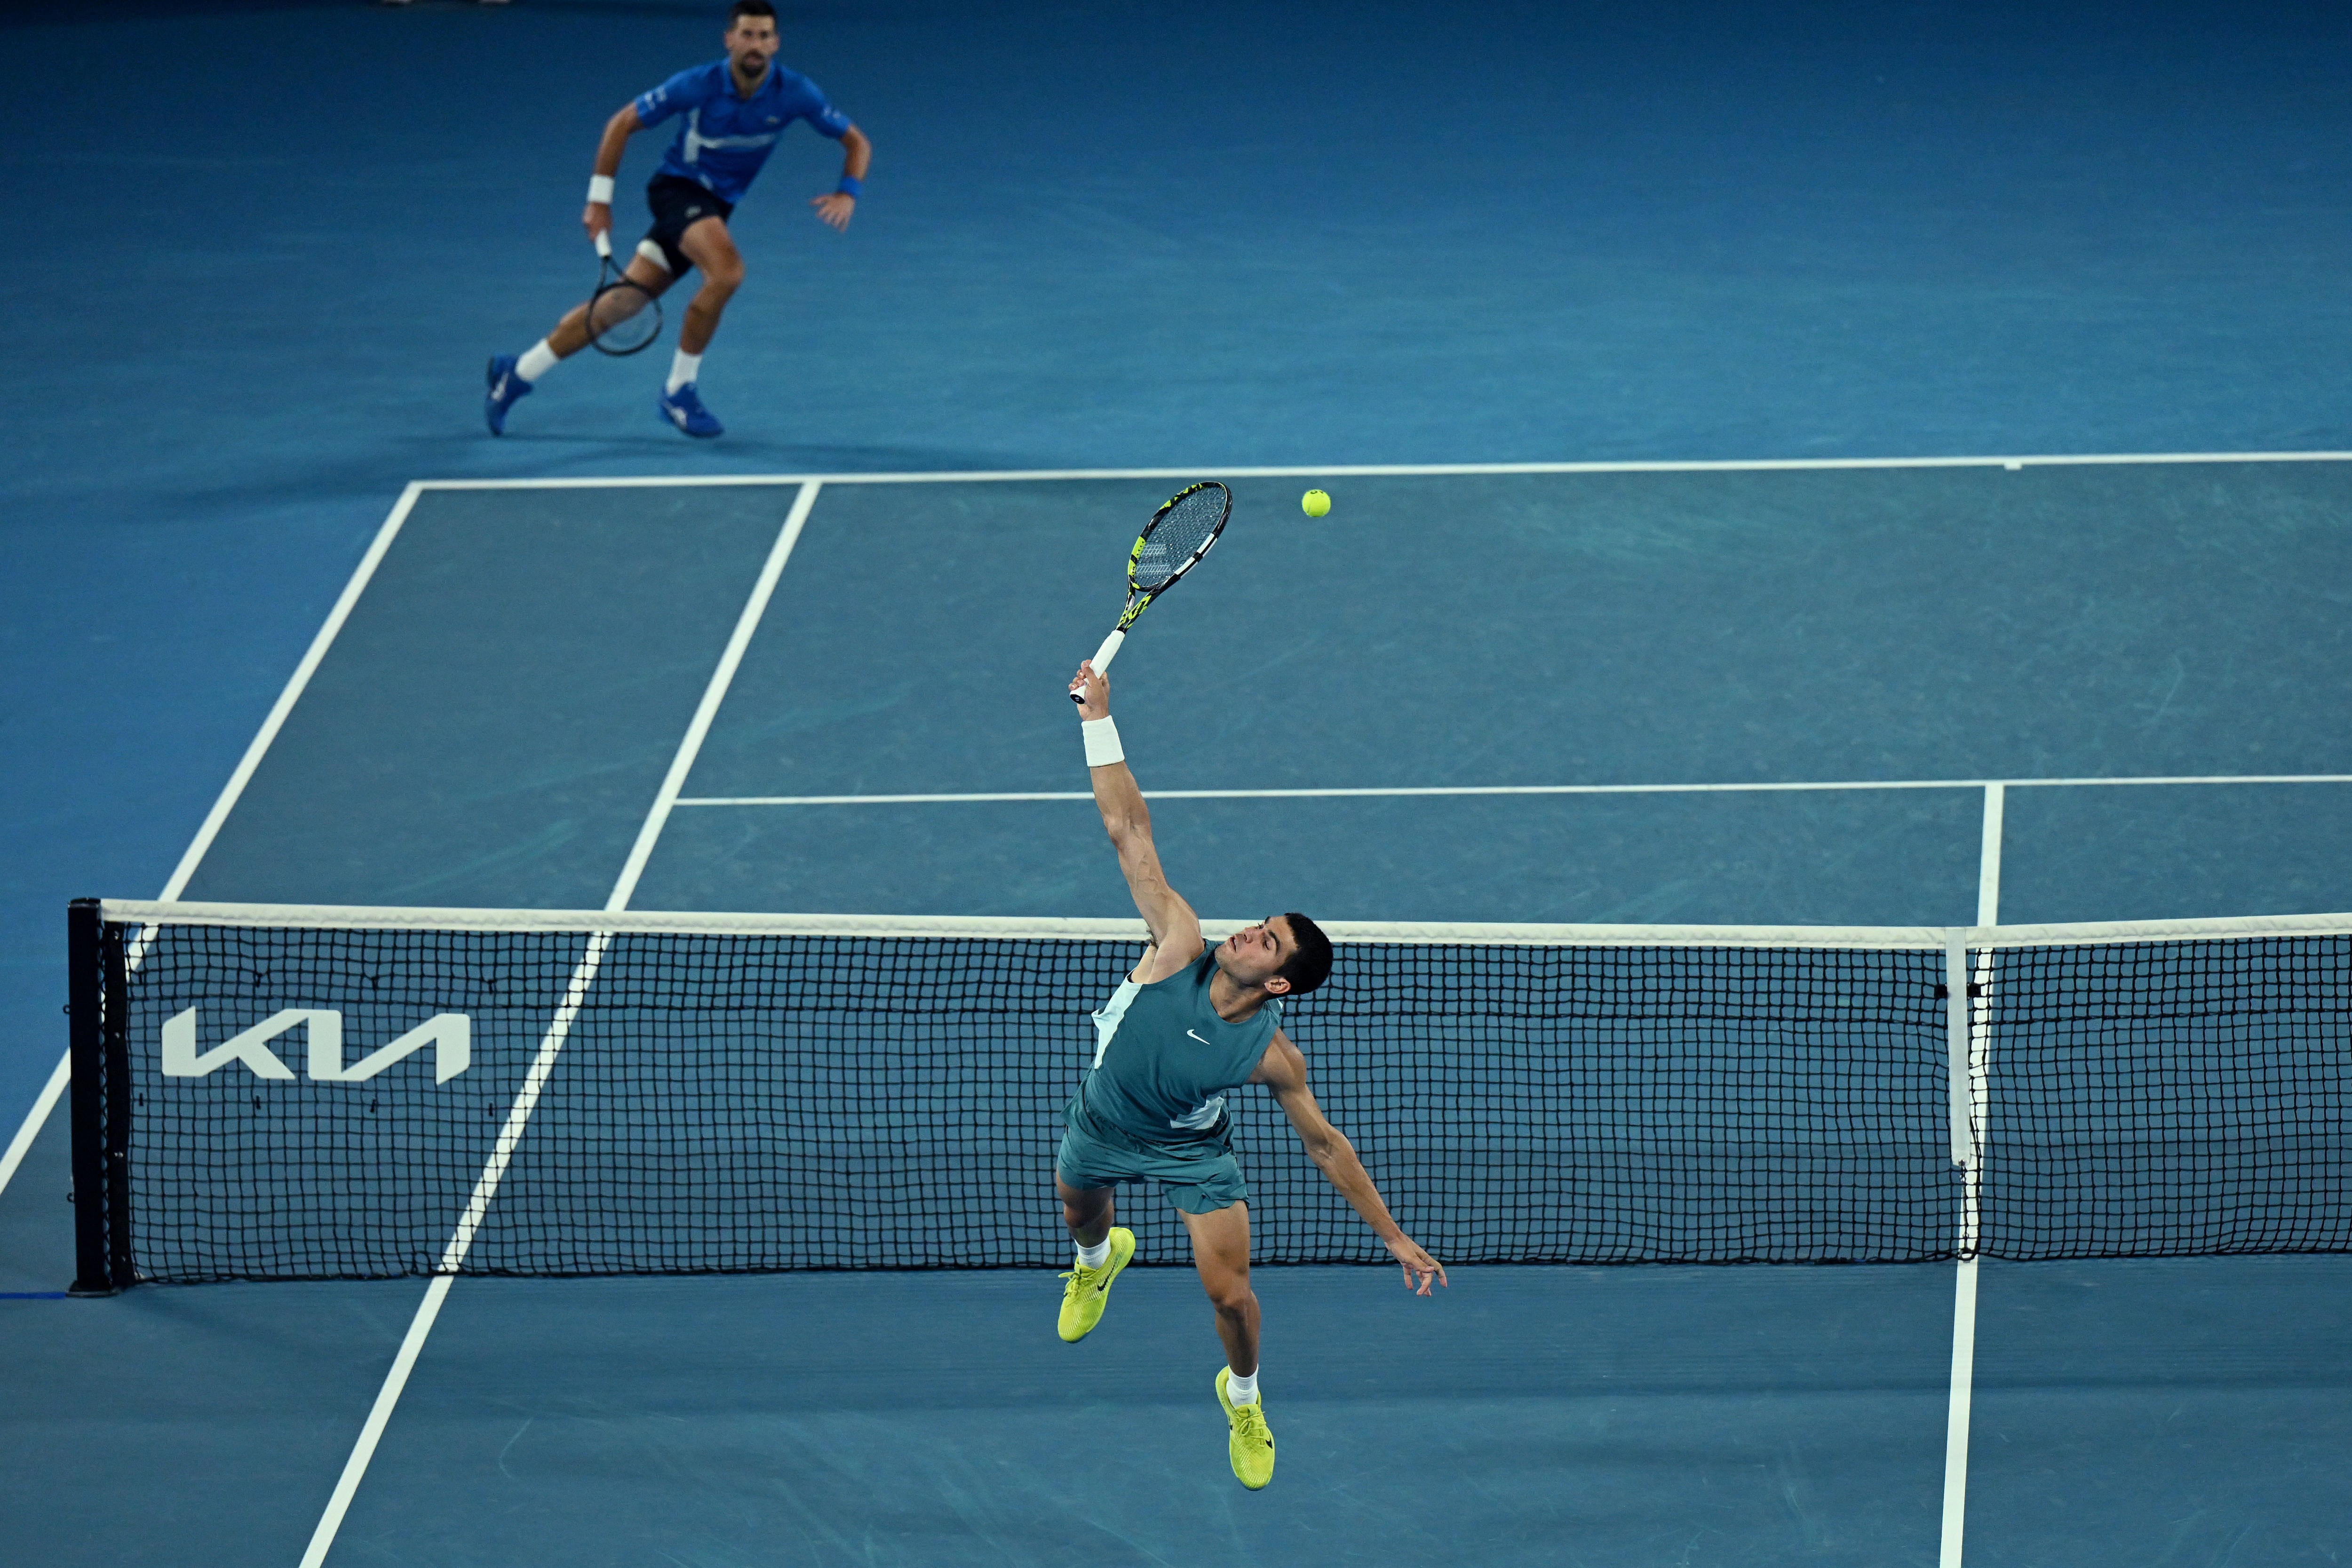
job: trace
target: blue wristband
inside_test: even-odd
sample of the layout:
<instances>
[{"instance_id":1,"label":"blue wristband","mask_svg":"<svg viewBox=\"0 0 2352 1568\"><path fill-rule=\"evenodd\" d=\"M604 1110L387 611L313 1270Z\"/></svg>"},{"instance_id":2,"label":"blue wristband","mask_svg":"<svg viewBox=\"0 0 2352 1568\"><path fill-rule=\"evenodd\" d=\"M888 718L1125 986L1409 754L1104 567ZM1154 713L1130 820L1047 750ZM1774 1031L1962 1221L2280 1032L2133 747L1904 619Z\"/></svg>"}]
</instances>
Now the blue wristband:
<instances>
[{"instance_id":1,"label":"blue wristband","mask_svg":"<svg viewBox=\"0 0 2352 1568\"><path fill-rule=\"evenodd\" d=\"M845 175L840 178L835 193L854 199L862 195L863 185L862 181L853 176Z\"/></svg>"}]
</instances>

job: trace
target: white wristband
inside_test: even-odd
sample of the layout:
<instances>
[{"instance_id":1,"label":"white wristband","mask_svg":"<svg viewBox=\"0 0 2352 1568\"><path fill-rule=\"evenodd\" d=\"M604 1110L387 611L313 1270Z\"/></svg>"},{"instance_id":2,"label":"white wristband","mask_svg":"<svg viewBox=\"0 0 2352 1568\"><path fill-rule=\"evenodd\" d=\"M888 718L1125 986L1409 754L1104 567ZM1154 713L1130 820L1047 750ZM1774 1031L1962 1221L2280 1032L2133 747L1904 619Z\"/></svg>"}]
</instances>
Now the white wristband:
<instances>
[{"instance_id":1,"label":"white wristband","mask_svg":"<svg viewBox=\"0 0 2352 1568\"><path fill-rule=\"evenodd\" d=\"M613 176L593 174L589 183L588 199L591 204L611 205L614 194L614 181Z\"/></svg>"},{"instance_id":2,"label":"white wristband","mask_svg":"<svg viewBox=\"0 0 2352 1568\"><path fill-rule=\"evenodd\" d=\"M1087 765L1091 768L1118 763L1124 761L1123 750L1114 720L1107 716L1100 719L1082 721L1081 727Z\"/></svg>"}]
</instances>

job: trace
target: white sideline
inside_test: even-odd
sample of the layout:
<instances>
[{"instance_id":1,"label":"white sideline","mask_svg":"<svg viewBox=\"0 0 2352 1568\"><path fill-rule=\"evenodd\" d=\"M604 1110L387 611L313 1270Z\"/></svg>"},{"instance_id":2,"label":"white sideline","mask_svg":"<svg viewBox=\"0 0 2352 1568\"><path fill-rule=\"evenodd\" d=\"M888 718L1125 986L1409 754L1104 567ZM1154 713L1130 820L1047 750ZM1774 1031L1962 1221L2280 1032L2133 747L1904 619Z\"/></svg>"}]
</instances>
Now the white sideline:
<instances>
[{"instance_id":1,"label":"white sideline","mask_svg":"<svg viewBox=\"0 0 2352 1568\"><path fill-rule=\"evenodd\" d=\"M636 838L606 907L615 910L625 909L697 757L783 569L803 529L822 487L814 480L803 485L740 616Z\"/></svg>"},{"instance_id":2,"label":"white sideline","mask_svg":"<svg viewBox=\"0 0 2352 1568\"><path fill-rule=\"evenodd\" d=\"M1969 1006L1969 1100L1975 1136L1971 1140L1959 1259L1956 1270L1945 1477L1937 1568L1962 1568L1972 1394L1979 1262L1975 1253L1979 1238L1985 1120L1983 1097L1990 1042L1990 1013L1992 973L1990 952L1979 951L1973 973L1979 996ZM1987 785L1983 809L1977 925L1979 932L1998 926L2005 795L2000 784Z\"/></svg>"},{"instance_id":3,"label":"white sideline","mask_svg":"<svg viewBox=\"0 0 2352 1568\"><path fill-rule=\"evenodd\" d=\"M1251 466L1201 465L1181 468L957 470L436 480L420 481L433 489L493 489L767 486L806 483L866 484L1146 479L1186 479L1212 474L1228 478L1400 477L1637 473L1810 471L1993 468L2014 471L2029 467L2051 467L2331 462L2352 459L2352 451L2322 451L1977 456L1915 458L1476 463L1417 465Z\"/></svg>"},{"instance_id":4,"label":"white sideline","mask_svg":"<svg viewBox=\"0 0 2352 1568\"><path fill-rule=\"evenodd\" d=\"M610 920L589 928L589 940L468 1202L418 1307L305 1551L299 1568L321 1568L448 1292L500 1184L598 969L613 932ZM765 609L821 488L813 480L802 486L681 740L606 903L606 915L625 910Z\"/></svg>"},{"instance_id":5,"label":"white sideline","mask_svg":"<svg viewBox=\"0 0 2352 1568\"><path fill-rule=\"evenodd\" d=\"M430 1280L302 1558L302 1568L317 1568L323 1563L452 1285L455 1270L462 1264L499 1186L601 962L609 938L599 932L591 936L493 1149L436 1273Z\"/></svg>"},{"instance_id":6,"label":"white sideline","mask_svg":"<svg viewBox=\"0 0 2352 1568\"><path fill-rule=\"evenodd\" d=\"M173 901L185 887L344 624L426 485L412 482L404 489L314 637L164 885L159 900ZM47 1089L28 1112L0 1163L0 1192L4 1192L23 1156L45 1124L70 1076L70 1048L62 1054Z\"/></svg>"},{"instance_id":7,"label":"white sideline","mask_svg":"<svg viewBox=\"0 0 2352 1568\"><path fill-rule=\"evenodd\" d=\"M1386 786L1146 790L1146 799L1290 799L1843 792L1890 790L1986 790L2034 787L2325 784L2352 784L2352 774L2263 774L1983 779L1576 784ZM1089 792L1048 791L836 795L760 795L676 798L675 805L692 807L810 806L1092 801Z\"/></svg>"},{"instance_id":8,"label":"white sideline","mask_svg":"<svg viewBox=\"0 0 2352 1568\"><path fill-rule=\"evenodd\" d=\"M227 782L159 897L164 901L176 899L190 879L339 634L425 487L413 482L404 490Z\"/></svg>"},{"instance_id":9,"label":"white sideline","mask_svg":"<svg viewBox=\"0 0 2352 1568\"><path fill-rule=\"evenodd\" d=\"M46 1084L4 1154L0 1154L0 1192L4 1192L68 1083L70 1077L70 1051L61 1056Z\"/></svg>"}]
</instances>

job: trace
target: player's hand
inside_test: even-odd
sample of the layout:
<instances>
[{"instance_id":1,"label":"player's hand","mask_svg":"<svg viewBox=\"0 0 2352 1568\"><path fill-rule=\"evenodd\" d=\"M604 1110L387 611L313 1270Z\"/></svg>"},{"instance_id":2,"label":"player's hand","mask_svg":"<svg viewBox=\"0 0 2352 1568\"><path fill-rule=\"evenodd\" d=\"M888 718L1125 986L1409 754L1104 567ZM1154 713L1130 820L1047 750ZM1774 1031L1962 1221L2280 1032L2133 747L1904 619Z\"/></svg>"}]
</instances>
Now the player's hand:
<instances>
[{"instance_id":1,"label":"player's hand","mask_svg":"<svg viewBox=\"0 0 2352 1568\"><path fill-rule=\"evenodd\" d=\"M1415 1294L1429 1296L1432 1279L1441 1286L1448 1284L1443 1266L1411 1238L1400 1233L1397 1237L1384 1240L1384 1245L1402 1266L1407 1288L1416 1288Z\"/></svg>"},{"instance_id":2,"label":"player's hand","mask_svg":"<svg viewBox=\"0 0 2352 1568\"><path fill-rule=\"evenodd\" d=\"M811 204L820 220L839 231L845 231L855 209L856 198L837 192L813 198Z\"/></svg>"},{"instance_id":3,"label":"player's hand","mask_svg":"<svg viewBox=\"0 0 2352 1568\"><path fill-rule=\"evenodd\" d=\"M589 203L583 210L583 222L592 242L600 234L608 232L613 226L610 205L600 203Z\"/></svg>"},{"instance_id":4,"label":"player's hand","mask_svg":"<svg viewBox=\"0 0 2352 1568\"><path fill-rule=\"evenodd\" d=\"M1082 662L1068 687L1069 693L1078 700L1079 712L1082 720L1100 719L1108 716L1108 694L1107 675L1095 671L1090 659Z\"/></svg>"}]
</instances>

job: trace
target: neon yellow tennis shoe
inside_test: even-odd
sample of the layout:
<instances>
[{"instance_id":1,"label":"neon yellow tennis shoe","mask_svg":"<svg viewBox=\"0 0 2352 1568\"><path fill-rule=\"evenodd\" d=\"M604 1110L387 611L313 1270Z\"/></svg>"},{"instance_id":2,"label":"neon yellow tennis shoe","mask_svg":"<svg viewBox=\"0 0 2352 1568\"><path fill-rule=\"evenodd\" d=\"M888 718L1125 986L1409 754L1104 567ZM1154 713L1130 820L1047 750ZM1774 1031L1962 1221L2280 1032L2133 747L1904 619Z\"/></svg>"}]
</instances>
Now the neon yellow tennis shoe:
<instances>
[{"instance_id":1,"label":"neon yellow tennis shoe","mask_svg":"<svg viewBox=\"0 0 2352 1568\"><path fill-rule=\"evenodd\" d=\"M1096 1327L1104 1313L1110 1285L1133 1257L1136 1244L1132 1230L1115 1226L1108 1233L1111 1252L1103 1267L1091 1268L1079 1264L1059 1277L1068 1281L1059 1315L1058 1332L1065 1342L1077 1342Z\"/></svg>"},{"instance_id":2,"label":"neon yellow tennis shoe","mask_svg":"<svg viewBox=\"0 0 2352 1568\"><path fill-rule=\"evenodd\" d=\"M1260 1400L1238 1407L1228 1400L1226 1393L1231 1368L1221 1368L1215 1378L1215 1392L1229 1421L1229 1459L1234 1475L1247 1489L1260 1489L1270 1484L1275 1466L1276 1447Z\"/></svg>"}]
</instances>

